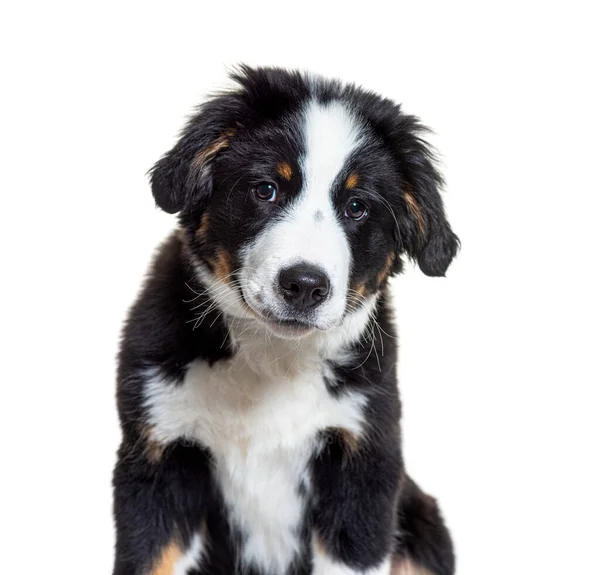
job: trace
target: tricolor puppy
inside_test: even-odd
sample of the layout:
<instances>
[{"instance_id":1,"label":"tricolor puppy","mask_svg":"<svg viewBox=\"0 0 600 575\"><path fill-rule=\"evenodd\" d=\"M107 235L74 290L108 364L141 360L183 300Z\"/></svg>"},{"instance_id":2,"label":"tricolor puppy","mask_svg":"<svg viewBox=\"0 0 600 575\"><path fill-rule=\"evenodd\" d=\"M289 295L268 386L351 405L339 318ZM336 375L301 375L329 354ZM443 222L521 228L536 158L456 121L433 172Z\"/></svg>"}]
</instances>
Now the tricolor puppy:
<instances>
[{"instance_id":1,"label":"tricolor puppy","mask_svg":"<svg viewBox=\"0 0 600 575\"><path fill-rule=\"evenodd\" d=\"M114 507L117 536L114 575L256 575L451 574L454 570L452 544L434 500L422 492L404 471L400 445L400 406L396 377L396 343L387 294L388 279L402 270L402 257L413 259L428 276L444 276L459 244L447 221L439 192L441 182L418 121L389 100L356 87L283 70L243 68L233 76L237 87L207 100L189 122L176 145L150 171L155 202L166 212L178 214L179 227L160 249L124 329L118 370L118 402L123 438L114 475Z\"/></svg>"}]
</instances>

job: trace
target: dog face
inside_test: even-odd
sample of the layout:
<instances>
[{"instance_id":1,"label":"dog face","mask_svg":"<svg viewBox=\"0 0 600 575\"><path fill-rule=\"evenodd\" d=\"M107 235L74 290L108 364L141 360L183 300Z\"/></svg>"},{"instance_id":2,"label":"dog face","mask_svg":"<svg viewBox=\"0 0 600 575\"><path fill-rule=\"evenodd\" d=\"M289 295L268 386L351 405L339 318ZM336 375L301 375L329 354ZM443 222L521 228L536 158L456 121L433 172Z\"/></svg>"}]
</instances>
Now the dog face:
<instances>
[{"instance_id":1,"label":"dog face","mask_svg":"<svg viewBox=\"0 0 600 575\"><path fill-rule=\"evenodd\" d=\"M240 88L213 98L191 119L176 146L159 161L152 170L152 189L158 206L171 213L178 212L196 270L223 311L235 317L253 318L281 337L300 337L314 330L330 330L372 298L391 275L401 270L403 254L415 259L427 275L443 275L456 252L458 243L446 220L438 188L442 181L433 164L430 150L420 136L423 130L415 118L404 114L395 103L356 88L277 69L245 69L233 76Z\"/></svg>"}]
</instances>

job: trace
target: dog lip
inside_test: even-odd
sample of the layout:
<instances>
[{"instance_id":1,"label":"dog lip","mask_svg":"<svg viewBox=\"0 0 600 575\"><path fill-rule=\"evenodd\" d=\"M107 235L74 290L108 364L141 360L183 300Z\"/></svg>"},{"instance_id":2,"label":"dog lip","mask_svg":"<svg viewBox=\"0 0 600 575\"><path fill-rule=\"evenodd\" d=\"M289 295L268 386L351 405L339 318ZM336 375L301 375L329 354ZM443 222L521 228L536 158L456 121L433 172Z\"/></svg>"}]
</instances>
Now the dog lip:
<instances>
[{"instance_id":1,"label":"dog lip","mask_svg":"<svg viewBox=\"0 0 600 575\"><path fill-rule=\"evenodd\" d=\"M281 327L287 328L300 329L315 329L317 326L309 322L295 318L281 317L266 311L263 311L259 313L263 319L270 323L275 324Z\"/></svg>"},{"instance_id":2,"label":"dog lip","mask_svg":"<svg viewBox=\"0 0 600 575\"><path fill-rule=\"evenodd\" d=\"M298 329L299 328L311 329L316 328L316 326L306 322L300 320L292 319L286 319L270 318L270 321L282 327L289 327Z\"/></svg>"},{"instance_id":3,"label":"dog lip","mask_svg":"<svg viewBox=\"0 0 600 575\"><path fill-rule=\"evenodd\" d=\"M269 325L276 326L280 328L289 329L299 332L307 332L314 329L321 329L315 324L295 318L284 317L280 317L266 310L262 310L251 304L242 292L242 298L244 302L255 315Z\"/></svg>"}]
</instances>

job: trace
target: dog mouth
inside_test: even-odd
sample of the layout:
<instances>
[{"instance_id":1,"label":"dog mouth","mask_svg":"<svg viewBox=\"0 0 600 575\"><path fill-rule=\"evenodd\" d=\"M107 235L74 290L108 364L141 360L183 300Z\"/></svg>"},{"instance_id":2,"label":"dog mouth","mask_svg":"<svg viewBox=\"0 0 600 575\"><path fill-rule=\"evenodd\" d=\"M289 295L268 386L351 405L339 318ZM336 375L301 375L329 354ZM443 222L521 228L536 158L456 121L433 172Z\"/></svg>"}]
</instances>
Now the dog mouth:
<instances>
[{"instance_id":1,"label":"dog mouth","mask_svg":"<svg viewBox=\"0 0 600 575\"><path fill-rule=\"evenodd\" d=\"M259 314L259 318L271 331L280 336L296 338L307 335L318 329L318 326L305 320L294 318L280 317L272 313L263 311L258 312L254 311Z\"/></svg>"},{"instance_id":2,"label":"dog mouth","mask_svg":"<svg viewBox=\"0 0 600 575\"><path fill-rule=\"evenodd\" d=\"M290 319L286 318L279 318L271 314L266 315L263 313L263 317L268 323L269 327L274 327L278 330L282 330L291 333L301 334L310 332L319 328L317 326L309 322L293 318Z\"/></svg>"},{"instance_id":3,"label":"dog mouth","mask_svg":"<svg viewBox=\"0 0 600 575\"><path fill-rule=\"evenodd\" d=\"M274 333L283 337L296 338L310 334L314 331L323 329L315 323L305 319L286 316L281 316L269 310L261 309L249 302L242 292L242 298L247 308L255 318L265 325Z\"/></svg>"}]
</instances>

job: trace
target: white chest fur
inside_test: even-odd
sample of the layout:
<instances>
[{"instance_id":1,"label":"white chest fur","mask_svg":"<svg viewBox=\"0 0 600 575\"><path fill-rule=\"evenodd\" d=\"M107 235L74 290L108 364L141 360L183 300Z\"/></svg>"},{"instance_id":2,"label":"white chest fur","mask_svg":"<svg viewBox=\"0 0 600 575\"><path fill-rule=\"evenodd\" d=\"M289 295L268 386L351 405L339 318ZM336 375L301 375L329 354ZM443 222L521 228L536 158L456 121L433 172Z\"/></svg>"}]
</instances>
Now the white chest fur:
<instances>
[{"instance_id":1,"label":"white chest fur","mask_svg":"<svg viewBox=\"0 0 600 575\"><path fill-rule=\"evenodd\" d=\"M196 440L211 449L215 457L215 473L231 518L243 534L242 562L253 564L274 575L283 574L293 559L299 547L298 530L302 521L304 504L299 488L302 482L309 489L307 469L310 457L317 446L318 432L329 427L340 427L360 435L363 421L364 396L357 394L335 398L327 391L323 377L324 363L320 361L292 363L285 370L272 368L243 354L237 354L230 360L210 366L204 362L192 362L183 382L177 385L164 379L156 372L147 372L146 403L155 440L166 443L182 437Z\"/></svg>"}]
</instances>

